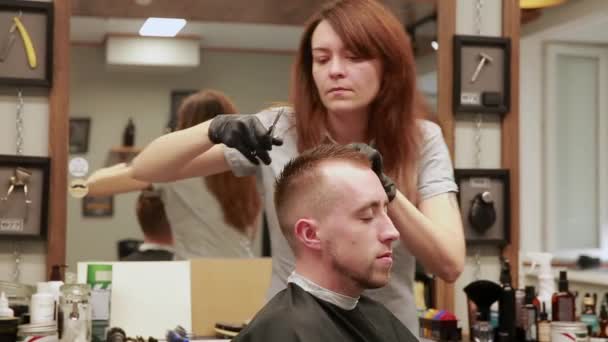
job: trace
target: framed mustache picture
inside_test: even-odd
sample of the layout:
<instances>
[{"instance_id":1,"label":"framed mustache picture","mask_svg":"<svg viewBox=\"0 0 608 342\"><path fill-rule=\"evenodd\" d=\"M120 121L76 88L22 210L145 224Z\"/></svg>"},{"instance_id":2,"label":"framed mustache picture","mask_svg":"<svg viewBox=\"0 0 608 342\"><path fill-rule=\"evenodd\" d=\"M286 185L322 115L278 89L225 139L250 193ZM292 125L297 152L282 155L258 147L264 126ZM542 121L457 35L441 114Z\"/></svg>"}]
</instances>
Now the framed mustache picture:
<instances>
[{"instance_id":1,"label":"framed mustache picture","mask_svg":"<svg viewBox=\"0 0 608 342\"><path fill-rule=\"evenodd\" d=\"M12 155L0 155L0 238L6 237L15 238L46 238L48 222L48 207L50 176L50 159L45 157L39 157Z\"/></svg>"}]
</instances>

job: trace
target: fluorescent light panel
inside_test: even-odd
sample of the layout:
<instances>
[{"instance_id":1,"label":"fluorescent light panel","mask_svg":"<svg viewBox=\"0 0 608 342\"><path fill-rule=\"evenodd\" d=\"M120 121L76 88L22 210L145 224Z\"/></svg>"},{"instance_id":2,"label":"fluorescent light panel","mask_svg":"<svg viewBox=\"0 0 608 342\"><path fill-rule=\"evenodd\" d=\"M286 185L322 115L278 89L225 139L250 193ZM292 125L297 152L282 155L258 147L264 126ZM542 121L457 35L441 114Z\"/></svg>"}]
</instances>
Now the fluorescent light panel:
<instances>
[{"instance_id":1,"label":"fluorescent light panel","mask_svg":"<svg viewBox=\"0 0 608 342\"><path fill-rule=\"evenodd\" d=\"M149 17L144 23L140 29L138 33L142 36L172 37L176 36L186 24L186 20L177 18L165 18Z\"/></svg>"}]
</instances>

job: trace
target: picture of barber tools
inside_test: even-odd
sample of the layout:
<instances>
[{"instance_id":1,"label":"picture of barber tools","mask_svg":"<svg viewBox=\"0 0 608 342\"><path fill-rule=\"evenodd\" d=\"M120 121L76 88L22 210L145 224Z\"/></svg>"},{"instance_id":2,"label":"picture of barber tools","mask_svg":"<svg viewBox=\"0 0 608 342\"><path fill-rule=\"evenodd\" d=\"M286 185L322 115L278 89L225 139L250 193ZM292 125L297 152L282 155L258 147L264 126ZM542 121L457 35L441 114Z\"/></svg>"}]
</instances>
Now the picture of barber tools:
<instances>
[{"instance_id":1,"label":"picture of barber tools","mask_svg":"<svg viewBox=\"0 0 608 342\"><path fill-rule=\"evenodd\" d=\"M31 86L50 87L51 83L52 65L53 14L53 3L15 0L5 0L0 3L0 83L19 86Z\"/></svg>"},{"instance_id":2,"label":"picture of barber tools","mask_svg":"<svg viewBox=\"0 0 608 342\"><path fill-rule=\"evenodd\" d=\"M47 228L49 183L49 169L50 163L49 158L6 155L0 155L0 237L45 237Z\"/></svg>"}]
</instances>

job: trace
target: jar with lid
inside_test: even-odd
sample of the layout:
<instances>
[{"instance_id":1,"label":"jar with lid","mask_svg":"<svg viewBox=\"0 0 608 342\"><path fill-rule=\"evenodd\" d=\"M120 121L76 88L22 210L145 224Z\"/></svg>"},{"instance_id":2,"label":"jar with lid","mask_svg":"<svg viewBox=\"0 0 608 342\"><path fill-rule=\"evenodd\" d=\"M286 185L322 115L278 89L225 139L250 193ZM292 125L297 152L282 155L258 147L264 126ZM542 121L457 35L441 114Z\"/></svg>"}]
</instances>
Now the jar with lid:
<instances>
[{"instance_id":1,"label":"jar with lid","mask_svg":"<svg viewBox=\"0 0 608 342\"><path fill-rule=\"evenodd\" d=\"M89 285L85 284L76 284L66 276L66 283L61 288L61 293L59 315L59 323L58 321L60 341L65 342L87 342L91 341L91 331L92 327L90 298L91 292Z\"/></svg>"}]
</instances>

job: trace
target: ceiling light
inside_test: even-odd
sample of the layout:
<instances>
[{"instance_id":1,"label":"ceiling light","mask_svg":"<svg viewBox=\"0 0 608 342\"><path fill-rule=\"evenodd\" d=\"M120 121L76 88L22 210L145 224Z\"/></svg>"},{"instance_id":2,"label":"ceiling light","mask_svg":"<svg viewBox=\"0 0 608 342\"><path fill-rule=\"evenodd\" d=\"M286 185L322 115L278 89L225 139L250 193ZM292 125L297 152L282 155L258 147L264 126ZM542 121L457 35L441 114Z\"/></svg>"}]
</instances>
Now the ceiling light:
<instances>
[{"instance_id":1,"label":"ceiling light","mask_svg":"<svg viewBox=\"0 0 608 342\"><path fill-rule=\"evenodd\" d=\"M140 29L138 33L142 36L172 37L176 36L179 31L186 25L186 19L170 18L163 18L149 17L144 23Z\"/></svg>"},{"instance_id":2,"label":"ceiling light","mask_svg":"<svg viewBox=\"0 0 608 342\"><path fill-rule=\"evenodd\" d=\"M434 39L431 43L431 47L435 50L438 50L439 45L437 41L435 40Z\"/></svg>"},{"instance_id":3,"label":"ceiling light","mask_svg":"<svg viewBox=\"0 0 608 342\"><path fill-rule=\"evenodd\" d=\"M525 9L531 9L540 8L558 5L565 2L567 0L520 0L520 8Z\"/></svg>"}]
</instances>

